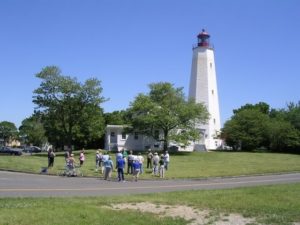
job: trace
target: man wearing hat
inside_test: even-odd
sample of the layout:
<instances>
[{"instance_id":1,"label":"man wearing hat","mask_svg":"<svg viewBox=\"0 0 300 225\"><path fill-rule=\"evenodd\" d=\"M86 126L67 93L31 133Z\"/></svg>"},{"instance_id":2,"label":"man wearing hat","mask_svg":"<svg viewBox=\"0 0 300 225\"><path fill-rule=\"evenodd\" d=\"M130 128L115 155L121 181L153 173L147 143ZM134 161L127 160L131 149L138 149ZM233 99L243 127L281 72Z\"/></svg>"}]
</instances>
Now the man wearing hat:
<instances>
[{"instance_id":1,"label":"man wearing hat","mask_svg":"<svg viewBox=\"0 0 300 225\"><path fill-rule=\"evenodd\" d=\"M152 165L153 155L151 151L151 149L149 149L147 156L147 169L150 169L148 168L152 169Z\"/></svg>"}]
</instances>

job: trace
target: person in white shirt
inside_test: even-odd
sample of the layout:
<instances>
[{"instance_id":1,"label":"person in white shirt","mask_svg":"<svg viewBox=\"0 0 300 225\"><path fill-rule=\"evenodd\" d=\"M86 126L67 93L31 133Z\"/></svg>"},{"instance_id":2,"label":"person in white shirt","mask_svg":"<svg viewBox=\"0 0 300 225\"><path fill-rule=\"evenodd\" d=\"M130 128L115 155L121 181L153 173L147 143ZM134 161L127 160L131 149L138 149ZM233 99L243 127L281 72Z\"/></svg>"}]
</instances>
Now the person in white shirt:
<instances>
[{"instance_id":1,"label":"person in white shirt","mask_svg":"<svg viewBox=\"0 0 300 225\"><path fill-rule=\"evenodd\" d=\"M168 151L165 151L164 158L164 166L165 170L168 170L170 159L170 157Z\"/></svg>"},{"instance_id":2,"label":"person in white shirt","mask_svg":"<svg viewBox=\"0 0 300 225\"><path fill-rule=\"evenodd\" d=\"M140 152L137 157L137 159L140 165L140 174L144 173L143 172L143 166L144 158L141 154Z\"/></svg>"},{"instance_id":3,"label":"person in white shirt","mask_svg":"<svg viewBox=\"0 0 300 225\"><path fill-rule=\"evenodd\" d=\"M153 173L156 177L158 175L159 161L160 160L157 152L155 152L153 158Z\"/></svg>"}]
</instances>

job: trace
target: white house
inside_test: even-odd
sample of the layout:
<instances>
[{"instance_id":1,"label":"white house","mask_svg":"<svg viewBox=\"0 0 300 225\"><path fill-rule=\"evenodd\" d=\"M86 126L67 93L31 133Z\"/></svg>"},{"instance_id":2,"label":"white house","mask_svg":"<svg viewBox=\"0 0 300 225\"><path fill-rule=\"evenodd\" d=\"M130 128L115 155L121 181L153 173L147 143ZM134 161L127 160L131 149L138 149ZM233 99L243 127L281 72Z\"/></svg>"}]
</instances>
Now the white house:
<instances>
[{"instance_id":1,"label":"white house","mask_svg":"<svg viewBox=\"0 0 300 225\"><path fill-rule=\"evenodd\" d=\"M123 149L123 148L135 151L141 151L150 149L155 151L156 150L163 150L163 142L156 141L154 138L143 135L136 132L131 134L126 134L124 131L127 126L125 125L107 125L105 135L105 149L108 150L114 150L114 151ZM169 148L177 151L193 151L193 142L188 146L181 146L174 142L170 142ZM158 135L157 139L163 134L157 130L156 135Z\"/></svg>"},{"instance_id":2,"label":"white house","mask_svg":"<svg viewBox=\"0 0 300 225\"><path fill-rule=\"evenodd\" d=\"M146 136L141 134L138 134L137 132L130 134L125 133L124 131L127 126L125 125L107 125L106 127L105 138L105 149L108 150L120 150L124 148L131 150L138 151L146 150L150 148L154 150L157 150L162 149L162 143L156 141L151 137Z\"/></svg>"}]
</instances>

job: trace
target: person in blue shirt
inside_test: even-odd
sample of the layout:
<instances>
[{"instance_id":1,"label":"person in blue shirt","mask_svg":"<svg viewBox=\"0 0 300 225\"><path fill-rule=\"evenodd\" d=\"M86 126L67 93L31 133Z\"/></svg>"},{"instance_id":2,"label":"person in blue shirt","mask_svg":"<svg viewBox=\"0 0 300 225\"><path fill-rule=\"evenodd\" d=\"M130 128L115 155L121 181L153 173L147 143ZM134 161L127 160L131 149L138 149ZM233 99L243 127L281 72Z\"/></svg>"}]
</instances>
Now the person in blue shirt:
<instances>
[{"instance_id":1,"label":"person in blue shirt","mask_svg":"<svg viewBox=\"0 0 300 225\"><path fill-rule=\"evenodd\" d=\"M104 161L105 172L104 179L105 180L110 180L112 171L113 169L113 160L112 162L110 155L108 159L109 160Z\"/></svg>"},{"instance_id":2,"label":"person in blue shirt","mask_svg":"<svg viewBox=\"0 0 300 225\"><path fill-rule=\"evenodd\" d=\"M124 169L125 165L125 161L124 157L125 159L124 155L123 157L117 159L116 168L117 168L118 176L118 180L119 182L124 181L122 182L126 181L124 179Z\"/></svg>"},{"instance_id":3,"label":"person in blue shirt","mask_svg":"<svg viewBox=\"0 0 300 225\"><path fill-rule=\"evenodd\" d=\"M133 165L133 180L137 181L139 176L140 170L140 164L138 160L136 160L138 159L134 160L132 167Z\"/></svg>"}]
</instances>

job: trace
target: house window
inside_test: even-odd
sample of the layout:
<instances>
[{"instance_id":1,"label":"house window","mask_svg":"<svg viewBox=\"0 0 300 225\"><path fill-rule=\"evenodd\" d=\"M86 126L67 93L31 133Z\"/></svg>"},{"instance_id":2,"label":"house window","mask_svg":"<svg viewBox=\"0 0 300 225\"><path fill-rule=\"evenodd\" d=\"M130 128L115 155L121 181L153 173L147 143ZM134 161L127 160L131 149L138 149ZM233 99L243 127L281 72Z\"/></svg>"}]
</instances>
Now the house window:
<instances>
[{"instance_id":1,"label":"house window","mask_svg":"<svg viewBox=\"0 0 300 225\"><path fill-rule=\"evenodd\" d=\"M137 140L138 138L138 133L136 131L134 134L134 139Z\"/></svg>"},{"instance_id":2,"label":"house window","mask_svg":"<svg viewBox=\"0 0 300 225\"><path fill-rule=\"evenodd\" d=\"M123 140L126 139L126 133L124 132L122 132L122 138Z\"/></svg>"},{"instance_id":3,"label":"house window","mask_svg":"<svg viewBox=\"0 0 300 225\"><path fill-rule=\"evenodd\" d=\"M115 137L115 132L111 132L110 136L113 137Z\"/></svg>"}]
</instances>

